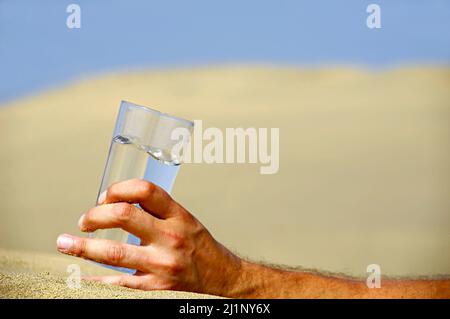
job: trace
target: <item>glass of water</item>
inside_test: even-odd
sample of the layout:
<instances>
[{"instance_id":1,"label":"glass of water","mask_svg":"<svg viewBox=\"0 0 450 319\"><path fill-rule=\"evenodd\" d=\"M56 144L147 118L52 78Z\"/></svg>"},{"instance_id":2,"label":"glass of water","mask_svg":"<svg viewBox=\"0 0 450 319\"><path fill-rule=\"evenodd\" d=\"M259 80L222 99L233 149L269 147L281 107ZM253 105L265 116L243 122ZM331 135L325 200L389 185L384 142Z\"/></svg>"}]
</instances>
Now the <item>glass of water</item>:
<instances>
[{"instance_id":1,"label":"glass of water","mask_svg":"<svg viewBox=\"0 0 450 319\"><path fill-rule=\"evenodd\" d=\"M193 122L165 114L155 110L128 102L122 101L117 119L99 192L97 197L111 185L117 182L135 178L147 180L159 186L170 194L181 162L181 153L173 151L176 144L180 150L180 143L187 143L193 128ZM88 237L109 239L125 243L139 245L141 241L137 237L121 229L103 229L90 233ZM172 132L179 128L188 134L181 140L172 137ZM135 273L133 269L103 265L103 266L124 272Z\"/></svg>"}]
</instances>

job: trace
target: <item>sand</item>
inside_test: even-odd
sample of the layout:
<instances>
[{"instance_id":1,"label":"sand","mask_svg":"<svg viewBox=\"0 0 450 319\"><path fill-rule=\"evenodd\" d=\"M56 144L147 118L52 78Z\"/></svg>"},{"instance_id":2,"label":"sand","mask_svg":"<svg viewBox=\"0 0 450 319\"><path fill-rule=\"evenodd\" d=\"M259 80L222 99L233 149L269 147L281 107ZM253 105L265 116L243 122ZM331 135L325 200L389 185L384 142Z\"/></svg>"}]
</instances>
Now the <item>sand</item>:
<instances>
[{"instance_id":1,"label":"sand","mask_svg":"<svg viewBox=\"0 0 450 319\"><path fill-rule=\"evenodd\" d=\"M217 165L195 164L182 166L174 190L173 196L197 216L218 240L234 251L255 260L340 272L365 277L367 264L378 263L384 275L395 276L450 274L450 124L450 69L417 67L372 72L349 68L308 69L294 68L226 66L211 68L132 72L103 75L84 79L0 106L0 248L53 253L57 235L64 232L79 234L76 225L79 216L94 204L120 100L125 99L189 119L202 119L204 127L280 127L280 171L274 175L259 175L259 165Z\"/></svg>"},{"instance_id":2,"label":"sand","mask_svg":"<svg viewBox=\"0 0 450 319\"><path fill-rule=\"evenodd\" d=\"M47 253L39 253L19 251L9 251L0 249L0 298L72 298L77 299L96 298L147 299L170 298L195 298L199 299L208 298L216 298L218 297L200 294L174 291L143 291L99 283L93 282L81 281L81 288L72 290L66 281L70 273L67 272L67 267L72 264L76 264L80 266L82 275L114 274L114 271L107 270L91 264L85 261L66 256Z\"/></svg>"}]
</instances>

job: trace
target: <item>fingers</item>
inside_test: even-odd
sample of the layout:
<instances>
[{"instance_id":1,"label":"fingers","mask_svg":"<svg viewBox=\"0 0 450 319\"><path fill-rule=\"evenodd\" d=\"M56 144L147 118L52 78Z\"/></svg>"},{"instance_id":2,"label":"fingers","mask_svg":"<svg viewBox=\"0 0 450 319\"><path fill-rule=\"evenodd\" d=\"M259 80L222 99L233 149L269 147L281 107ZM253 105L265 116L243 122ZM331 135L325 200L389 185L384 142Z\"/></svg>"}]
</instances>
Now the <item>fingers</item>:
<instances>
[{"instance_id":1,"label":"fingers","mask_svg":"<svg viewBox=\"0 0 450 319\"><path fill-rule=\"evenodd\" d=\"M123 267L140 270L145 272L149 272L152 263L149 257L151 252L147 251L145 247L119 243L114 241L102 239L81 238L65 234L59 236L57 240L57 247L60 252L67 254L92 260L109 265Z\"/></svg>"},{"instance_id":2,"label":"fingers","mask_svg":"<svg viewBox=\"0 0 450 319\"><path fill-rule=\"evenodd\" d=\"M126 287L134 289L144 289L143 285L142 278L138 277L139 276L121 275L116 275L112 276L90 276L82 277L83 280L90 281L100 282L102 283L116 285Z\"/></svg>"},{"instance_id":3,"label":"fingers","mask_svg":"<svg viewBox=\"0 0 450 319\"><path fill-rule=\"evenodd\" d=\"M159 220L151 215L145 212L133 205L126 203L115 203L113 204L109 204L97 206L91 209L81 217L78 223L81 231L88 232L92 232L98 229L117 228L121 228L145 241L150 241L158 235L158 224Z\"/></svg>"},{"instance_id":4,"label":"fingers","mask_svg":"<svg viewBox=\"0 0 450 319\"><path fill-rule=\"evenodd\" d=\"M161 188L154 184L144 180L133 179L116 183L112 185L107 189L106 193L102 193L99 197L99 204L103 204L119 202L139 203L142 208L156 217L164 219L168 218L180 213L181 208L170 196L170 195Z\"/></svg>"}]
</instances>

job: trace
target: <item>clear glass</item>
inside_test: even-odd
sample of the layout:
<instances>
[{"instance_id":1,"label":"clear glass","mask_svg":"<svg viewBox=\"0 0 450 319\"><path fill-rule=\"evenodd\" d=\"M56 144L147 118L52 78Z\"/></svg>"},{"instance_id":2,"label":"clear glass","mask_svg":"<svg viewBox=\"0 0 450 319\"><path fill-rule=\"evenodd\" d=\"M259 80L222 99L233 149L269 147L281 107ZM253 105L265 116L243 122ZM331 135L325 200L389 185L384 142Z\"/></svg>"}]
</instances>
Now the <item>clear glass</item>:
<instances>
[{"instance_id":1,"label":"clear glass","mask_svg":"<svg viewBox=\"0 0 450 319\"><path fill-rule=\"evenodd\" d=\"M147 180L161 187L170 193L181 163L180 154L175 154L171 152L174 145L180 142L171 138L172 131L177 128L184 128L191 134L193 127L193 122L171 116L149 108L122 101L117 119L101 184L97 198L104 191L112 184L124 180L137 178ZM119 228L99 230L90 233L89 237L108 239L130 244L139 245L141 239ZM127 273L135 273L133 269L103 265L103 266Z\"/></svg>"}]
</instances>

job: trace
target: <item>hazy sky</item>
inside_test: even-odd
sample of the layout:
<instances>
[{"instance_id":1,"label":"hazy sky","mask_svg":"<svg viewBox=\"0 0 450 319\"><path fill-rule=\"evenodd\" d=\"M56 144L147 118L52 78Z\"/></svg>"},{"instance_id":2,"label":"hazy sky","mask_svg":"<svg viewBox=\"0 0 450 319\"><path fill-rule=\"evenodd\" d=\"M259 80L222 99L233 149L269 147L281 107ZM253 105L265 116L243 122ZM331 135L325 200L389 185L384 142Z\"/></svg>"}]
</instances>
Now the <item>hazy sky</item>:
<instances>
[{"instance_id":1,"label":"hazy sky","mask_svg":"<svg viewBox=\"0 0 450 319\"><path fill-rule=\"evenodd\" d=\"M0 103L56 85L60 85L83 76L105 71L212 64L234 62L252 62L314 66L335 65L355 65L373 68L390 67L405 64L450 64L450 1L416 0L395 0L373 1L354 0L336 1L313 0L309 1L291 0L224 0L220 1L204 0L162 0L158 1L140 0L80 0L76 1L52 0L0 0ZM66 8L71 2L81 6L81 29L69 29L66 25ZM381 6L381 29L369 29L366 25L367 7L371 2Z\"/></svg>"}]
</instances>

